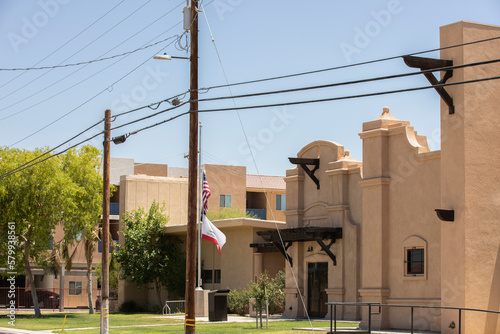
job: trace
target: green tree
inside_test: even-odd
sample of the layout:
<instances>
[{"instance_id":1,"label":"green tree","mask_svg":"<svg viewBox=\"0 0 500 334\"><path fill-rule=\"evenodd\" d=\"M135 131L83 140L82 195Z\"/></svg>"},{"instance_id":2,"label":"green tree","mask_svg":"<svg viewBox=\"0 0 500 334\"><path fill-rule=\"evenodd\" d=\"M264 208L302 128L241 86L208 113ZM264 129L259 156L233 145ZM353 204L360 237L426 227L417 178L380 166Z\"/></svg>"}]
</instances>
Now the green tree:
<instances>
[{"instance_id":1,"label":"green tree","mask_svg":"<svg viewBox=\"0 0 500 334\"><path fill-rule=\"evenodd\" d=\"M163 209L154 201L148 212L141 208L126 213L122 219L125 228L122 232L125 240L123 245L119 245L117 256L118 263L120 264L121 278L135 282L140 289L148 284L153 283L160 307L162 305L161 292L162 285L175 295L183 295L185 282L185 255L180 249L181 239L164 234L163 230L168 221L168 217L163 213Z\"/></svg>"},{"instance_id":2,"label":"green tree","mask_svg":"<svg viewBox=\"0 0 500 334\"><path fill-rule=\"evenodd\" d=\"M64 156L62 165L63 171L68 174L75 186L75 192L73 196L76 207L75 214L69 217L68 224L64 224L65 228L65 235L71 236L77 234L81 234L82 238L78 243L83 244L86 261L86 271L88 287L88 297L89 313L94 314L92 290L92 272L93 256L96 245L99 239L99 226L101 221L102 209L102 195L103 183L102 176L99 171L100 163L99 157L100 153L95 147L88 145L82 147L77 151L73 149L68 151ZM74 227L76 230L68 231L66 226ZM71 268L71 261L68 266ZM76 219L78 224L74 224ZM110 194L114 191L113 187Z\"/></svg>"},{"instance_id":3,"label":"green tree","mask_svg":"<svg viewBox=\"0 0 500 334\"><path fill-rule=\"evenodd\" d=\"M32 151L4 148L0 148L0 173L3 174L31 161L41 155L45 158L52 157L32 167L6 177L0 180L0 226L6 230L9 222L14 222L16 231L17 241L16 255L18 260L17 264L22 263L24 272L28 280L33 300L36 317L41 315L31 268L31 264L36 264L45 269L50 268L51 258L50 246L58 247L58 261L70 261L70 256L67 247L74 240L75 236L85 231L90 224L94 224L102 209L97 203L102 203L102 179L95 163L98 159L98 150L90 146L86 146L77 151L71 150L64 155L53 156L45 149L37 149ZM64 232L64 240L54 241L54 230L58 224L62 224ZM0 254L7 254L5 237L3 234L0 238Z\"/></svg>"},{"instance_id":4,"label":"green tree","mask_svg":"<svg viewBox=\"0 0 500 334\"><path fill-rule=\"evenodd\" d=\"M285 305L285 296L283 290L285 286L285 271L281 269L274 278L270 278L267 272L265 272L259 275L256 282L251 282L247 289L233 290L228 294L228 305L231 311L241 315L246 314L249 308L249 298L255 298L254 308L260 315L265 308L266 302L266 295L269 305L269 314L283 313Z\"/></svg>"},{"instance_id":5,"label":"green tree","mask_svg":"<svg viewBox=\"0 0 500 334\"><path fill-rule=\"evenodd\" d=\"M17 242L16 253L24 266L24 271L29 283L36 316L41 316L33 276L31 270L31 262L46 267L50 256L48 250L53 240L53 232L57 224L63 220L63 214L71 214L73 206L71 196L73 185L69 177L61 169L61 157L55 157L35 166L4 178L0 182L0 223L2 230L7 231L8 222L15 223ZM32 151L2 148L0 152L1 156L0 171L3 174L34 159L47 151L39 149ZM5 247L7 243L1 239L0 246L1 254L7 254ZM4 238L3 234L0 238Z\"/></svg>"}]
</instances>

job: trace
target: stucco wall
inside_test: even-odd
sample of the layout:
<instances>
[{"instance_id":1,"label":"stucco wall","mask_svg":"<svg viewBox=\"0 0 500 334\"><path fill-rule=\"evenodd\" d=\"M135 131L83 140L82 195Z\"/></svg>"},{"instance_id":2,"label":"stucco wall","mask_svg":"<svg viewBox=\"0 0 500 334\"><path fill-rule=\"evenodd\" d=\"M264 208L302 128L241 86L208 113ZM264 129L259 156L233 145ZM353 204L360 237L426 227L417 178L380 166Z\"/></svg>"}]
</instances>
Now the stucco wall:
<instances>
[{"instance_id":1,"label":"stucco wall","mask_svg":"<svg viewBox=\"0 0 500 334\"><path fill-rule=\"evenodd\" d=\"M447 106L442 104L441 112L442 134L442 190L441 205L443 209L454 209L456 220L452 223L441 222L442 234L442 299L443 305L463 306L473 308L500 310L500 225L498 221L500 210L497 181L500 174L500 157L496 145L500 139L499 125L500 82L494 80L485 82L448 87L447 90L454 100L455 114L449 115ZM500 34L500 27L496 26L466 22L458 22L441 28L441 47L496 37ZM441 51L441 59L452 59L455 65L464 64L498 58L499 41L495 40ZM500 320L498 316L468 311L465 315L465 332L484 333L500 333ZM488 65L455 70L449 82L455 82L493 76L500 71L500 65L496 63ZM450 311L443 313L442 333L452 333L447 327L451 321L457 322L457 314Z\"/></svg>"}]
</instances>

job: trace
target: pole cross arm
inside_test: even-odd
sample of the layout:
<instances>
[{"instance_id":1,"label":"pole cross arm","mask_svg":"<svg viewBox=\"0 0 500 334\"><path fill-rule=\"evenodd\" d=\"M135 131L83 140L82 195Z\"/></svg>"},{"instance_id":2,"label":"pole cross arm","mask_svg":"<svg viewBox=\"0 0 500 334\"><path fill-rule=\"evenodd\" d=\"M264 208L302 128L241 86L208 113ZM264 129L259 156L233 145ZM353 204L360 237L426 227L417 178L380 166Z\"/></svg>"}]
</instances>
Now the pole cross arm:
<instances>
[{"instance_id":1,"label":"pole cross arm","mask_svg":"<svg viewBox=\"0 0 500 334\"><path fill-rule=\"evenodd\" d=\"M438 70L441 68L453 66L453 61L451 60L437 59L421 57L411 56L403 56L403 59L406 65L413 68L418 68L422 71L431 70L435 69ZM434 74L430 72L423 72L424 75L433 86L446 83L447 80L453 76L453 69L447 69L442 79L438 81ZM449 114L455 114L453 100L444 87L434 87L437 92L448 106L449 108Z\"/></svg>"},{"instance_id":2,"label":"pole cross arm","mask_svg":"<svg viewBox=\"0 0 500 334\"><path fill-rule=\"evenodd\" d=\"M291 163L300 165L302 168L317 186L317 189L320 189L320 184L319 180L314 174L319 168L319 158L313 159L315 158L299 158L289 157L290 164ZM307 165L313 165L314 167L311 171Z\"/></svg>"}]
</instances>

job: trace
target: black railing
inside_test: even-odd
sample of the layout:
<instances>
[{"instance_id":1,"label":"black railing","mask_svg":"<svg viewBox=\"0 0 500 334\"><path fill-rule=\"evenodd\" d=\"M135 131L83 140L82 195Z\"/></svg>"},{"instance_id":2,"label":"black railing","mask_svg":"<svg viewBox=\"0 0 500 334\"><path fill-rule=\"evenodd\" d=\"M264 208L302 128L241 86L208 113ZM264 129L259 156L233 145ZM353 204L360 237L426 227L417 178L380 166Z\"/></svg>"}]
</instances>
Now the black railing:
<instances>
[{"instance_id":1,"label":"black railing","mask_svg":"<svg viewBox=\"0 0 500 334\"><path fill-rule=\"evenodd\" d=\"M337 333L336 325L337 317L336 318L337 305L344 306L368 306L368 325L367 332L371 334L371 316L380 314L383 307L406 308L410 308L411 317L410 320L410 333L414 334L414 309L418 308L425 309L435 309L458 310L458 334L462 334L462 311L468 311L490 313L500 315L500 311L484 310L480 309L456 307L433 306L415 305L402 305L388 304L372 303L338 302L329 302L325 304L330 305L330 333ZM378 309L377 312L371 312L374 307Z\"/></svg>"}]
</instances>

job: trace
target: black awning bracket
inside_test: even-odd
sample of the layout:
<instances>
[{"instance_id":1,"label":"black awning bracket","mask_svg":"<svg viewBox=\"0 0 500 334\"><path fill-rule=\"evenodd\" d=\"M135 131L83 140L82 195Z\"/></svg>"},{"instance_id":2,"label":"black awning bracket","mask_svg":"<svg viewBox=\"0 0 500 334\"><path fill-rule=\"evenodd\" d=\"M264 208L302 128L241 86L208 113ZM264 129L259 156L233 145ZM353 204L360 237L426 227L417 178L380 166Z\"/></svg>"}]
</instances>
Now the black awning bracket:
<instances>
[{"instance_id":1,"label":"black awning bracket","mask_svg":"<svg viewBox=\"0 0 500 334\"><path fill-rule=\"evenodd\" d=\"M336 256L331 252L330 247L335 243L335 239L332 239L328 245L325 244L321 239L317 239L316 241L320 246L327 254L332 260L335 267L337 265Z\"/></svg>"},{"instance_id":2,"label":"black awning bracket","mask_svg":"<svg viewBox=\"0 0 500 334\"><path fill-rule=\"evenodd\" d=\"M320 189L320 185L319 180L314 174L319 168L319 158L313 159L315 158L298 158L290 157L289 159L290 163L300 165L302 168L317 186L317 189ZM313 165L314 167L311 171L307 165Z\"/></svg>"},{"instance_id":3,"label":"black awning bracket","mask_svg":"<svg viewBox=\"0 0 500 334\"><path fill-rule=\"evenodd\" d=\"M280 242L273 242L273 243L280 251L285 258L286 259L287 259L290 265L290 267L293 267L293 261L291 257L287 252L288 249L291 245L292 247L293 242L287 242L286 245L285 244L283 248L283 244Z\"/></svg>"},{"instance_id":4,"label":"black awning bracket","mask_svg":"<svg viewBox=\"0 0 500 334\"><path fill-rule=\"evenodd\" d=\"M453 100L444 87L440 86L436 87L436 85L444 84L447 80L453 76L453 69L449 69L445 70L445 74L441 80L437 79L432 72L428 71L429 70L444 68L453 66L453 61L451 60L437 59L421 57L411 56L403 56L403 59L406 65L413 68L418 68L422 71L427 71L423 73L423 74L434 87L437 92L448 106L449 108L449 114L455 114Z\"/></svg>"},{"instance_id":5,"label":"black awning bracket","mask_svg":"<svg viewBox=\"0 0 500 334\"><path fill-rule=\"evenodd\" d=\"M336 266L336 256L331 252L330 248L338 239L342 239L342 227L319 227L309 226L307 227L303 227L289 228L277 230L271 230L259 231L256 233L266 241L275 245L292 266L292 258L287 253L288 248L292 245L293 242L301 242L316 241L320 246L329 256ZM322 240L330 240L327 246ZM259 244L251 244L255 246Z\"/></svg>"}]
</instances>

